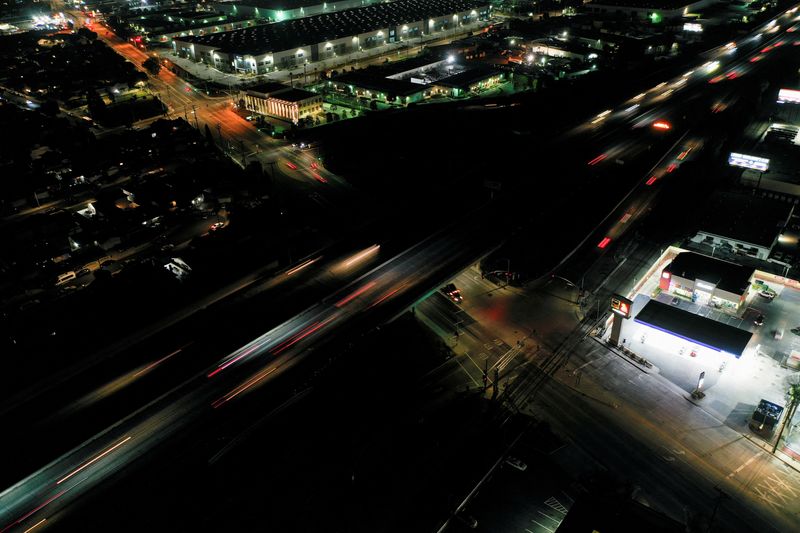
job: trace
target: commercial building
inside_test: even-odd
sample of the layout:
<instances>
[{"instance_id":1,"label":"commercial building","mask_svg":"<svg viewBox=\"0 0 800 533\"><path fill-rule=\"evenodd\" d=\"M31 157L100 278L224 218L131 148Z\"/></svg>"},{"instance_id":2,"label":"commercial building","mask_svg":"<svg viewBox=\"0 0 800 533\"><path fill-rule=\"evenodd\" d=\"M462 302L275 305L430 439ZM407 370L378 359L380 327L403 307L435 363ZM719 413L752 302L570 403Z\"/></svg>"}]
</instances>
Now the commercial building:
<instances>
[{"instance_id":1,"label":"commercial building","mask_svg":"<svg viewBox=\"0 0 800 533\"><path fill-rule=\"evenodd\" d=\"M738 312L746 301L755 271L753 267L748 267L691 252L684 252L677 255L662 271L658 288L665 292L685 297L700 305L710 304L730 312Z\"/></svg>"},{"instance_id":2,"label":"commercial building","mask_svg":"<svg viewBox=\"0 0 800 533\"><path fill-rule=\"evenodd\" d=\"M430 93L430 88L425 85L414 83L404 80L389 78L358 71L348 72L329 81L328 86L335 91L359 98L374 100L390 103L399 103L404 105L421 101Z\"/></svg>"},{"instance_id":3,"label":"commercial building","mask_svg":"<svg viewBox=\"0 0 800 533\"><path fill-rule=\"evenodd\" d=\"M696 235L690 239L692 243L701 246L711 254L724 259L733 259L738 256L746 256L756 259L767 260L793 216L794 205L783 201L734 192L717 192L706 202L705 209L706 214L700 223ZM742 218L741 213L747 213L748 217Z\"/></svg>"},{"instance_id":4,"label":"commercial building","mask_svg":"<svg viewBox=\"0 0 800 533\"><path fill-rule=\"evenodd\" d=\"M486 66L471 68L454 75L446 77L434 82L435 91L449 96L456 97L464 96L471 93L475 93L495 87L505 79L505 73Z\"/></svg>"},{"instance_id":5,"label":"commercial building","mask_svg":"<svg viewBox=\"0 0 800 533\"><path fill-rule=\"evenodd\" d=\"M591 13L606 13L615 14L637 19L649 19L654 23L658 23L663 20L676 19L715 3L715 0L699 0L695 1L687 0L597 0L585 5L584 9Z\"/></svg>"},{"instance_id":6,"label":"commercial building","mask_svg":"<svg viewBox=\"0 0 800 533\"><path fill-rule=\"evenodd\" d=\"M421 56L407 60L394 62L357 71L347 72L326 82L329 89L352 96L389 103L405 105L417 102L436 94L458 97L494 87L505 79L505 73L490 67L465 65L460 63L452 55L443 59Z\"/></svg>"},{"instance_id":7,"label":"commercial building","mask_svg":"<svg viewBox=\"0 0 800 533\"><path fill-rule=\"evenodd\" d=\"M309 91L293 88L274 81L249 88L240 95L247 110L260 114L267 115L287 120L296 124L303 118L322 112L322 96Z\"/></svg>"},{"instance_id":8,"label":"commercial building","mask_svg":"<svg viewBox=\"0 0 800 533\"><path fill-rule=\"evenodd\" d=\"M490 9L487 2L479 0L397 0L393 2L376 4L366 7L283 21L234 31L201 36L177 38L172 43L177 55L208 64L222 71L260 74L279 69L289 69L340 55L361 52L387 44L454 31L463 26L476 25L488 18Z\"/></svg>"}]
</instances>

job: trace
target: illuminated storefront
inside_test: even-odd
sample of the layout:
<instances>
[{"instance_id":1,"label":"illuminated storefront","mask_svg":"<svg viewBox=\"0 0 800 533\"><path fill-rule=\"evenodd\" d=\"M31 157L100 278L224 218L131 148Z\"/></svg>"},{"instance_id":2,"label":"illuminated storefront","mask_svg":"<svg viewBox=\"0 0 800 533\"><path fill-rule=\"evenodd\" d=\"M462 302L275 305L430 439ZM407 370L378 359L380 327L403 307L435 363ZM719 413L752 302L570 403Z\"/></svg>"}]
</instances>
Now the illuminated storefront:
<instances>
[{"instance_id":1,"label":"illuminated storefront","mask_svg":"<svg viewBox=\"0 0 800 533\"><path fill-rule=\"evenodd\" d=\"M684 252L677 255L670 264L665 267L661 274L659 286L662 291L689 299L693 302L702 305L710 305L732 312L738 312L746 300L755 270L751 267L744 266L691 252Z\"/></svg>"}]
</instances>

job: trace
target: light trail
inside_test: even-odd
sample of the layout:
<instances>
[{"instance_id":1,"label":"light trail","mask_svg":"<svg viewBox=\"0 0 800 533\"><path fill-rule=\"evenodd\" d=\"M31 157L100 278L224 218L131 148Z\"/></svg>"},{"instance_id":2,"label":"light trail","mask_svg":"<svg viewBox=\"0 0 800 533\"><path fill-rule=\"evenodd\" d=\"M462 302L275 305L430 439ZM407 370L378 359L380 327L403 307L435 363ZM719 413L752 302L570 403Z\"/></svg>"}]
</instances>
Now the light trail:
<instances>
[{"instance_id":1,"label":"light trail","mask_svg":"<svg viewBox=\"0 0 800 533\"><path fill-rule=\"evenodd\" d=\"M335 307L340 308L344 306L359 296L367 291L375 285L374 281L368 283L362 287L358 289L335 304Z\"/></svg>"},{"instance_id":2,"label":"light trail","mask_svg":"<svg viewBox=\"0 0 800 533\"><path fill-rule=\"evenodd\" d=\"M323 256L320 256L313 259L310 259L291 269L286 272L286 276L290 276L311 265L317 262Z\"/></svg>"},{"instance_id":3,"label":"light trail","mask_svg":"<svg viewBox=\"0 0 800 533\"><path fill-rule=\"evenodd\" d=\"M266 370L262 371L252 378L243 384L237 387L221 398L216 400L212 403L212 407L216 409L225 403L231 400L252 386L277 370L277 366Z\"/></svg>"},{"instance_id":4,"label":"light trail","mask_svg":"<svg viewBox=\"0 0 800 533\"><path fill-rule=\"evenodd\" d=\"M91 460L85 463L80 467L74 470L70 473L56 482L56 485L59 485L72 477L82 471L89 466L115 450L133 438L129 436L124 439L106 450Z\"/></svg>"},{"instance_id":5,"label":"light trail","mask_svg":"<svg viewBox=\"0 0 800 533\"><path fill-rule=\"evenodd\" d=\"M134 374L133 379L144 373L148 372L163 362L167 360L180 352L192 343L190 343L178 349L164 357L152 363L143 369Z\"/></svg>"}]
</instances>

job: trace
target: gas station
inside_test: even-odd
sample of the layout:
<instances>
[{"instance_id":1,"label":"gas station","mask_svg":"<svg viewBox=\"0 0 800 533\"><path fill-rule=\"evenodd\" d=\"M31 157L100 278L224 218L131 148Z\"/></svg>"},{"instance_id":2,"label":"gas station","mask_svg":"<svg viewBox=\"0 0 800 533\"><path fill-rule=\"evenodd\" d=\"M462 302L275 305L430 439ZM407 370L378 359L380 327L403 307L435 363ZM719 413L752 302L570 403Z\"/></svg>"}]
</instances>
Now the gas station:
<instances>
[{"instance_id":1,"label":"gas station","mask_svg":"<svg viewBox=\"0 0 800 533\"><path fill-rule=\"evenodd\" d=\"M615 294L610 299L611 318L602 338L649 373L657 373L684 390L686 397L744 434L771 438L752 430L753 416L764 402L780 407L786 404L785 395L789 384L800 377L792 364L793 354L800 354L800 335L788 334L800 314L800 283L749 268L670 246L626 296ZM755 289L767 282L777 295L774 299L763 298ZM787 446L795 440L800 453L800 441L787 427ZM763 325L758 325L758 318L765 318ZM787 336L775 334L785 329Z\"/></svg>"}]
</instances>

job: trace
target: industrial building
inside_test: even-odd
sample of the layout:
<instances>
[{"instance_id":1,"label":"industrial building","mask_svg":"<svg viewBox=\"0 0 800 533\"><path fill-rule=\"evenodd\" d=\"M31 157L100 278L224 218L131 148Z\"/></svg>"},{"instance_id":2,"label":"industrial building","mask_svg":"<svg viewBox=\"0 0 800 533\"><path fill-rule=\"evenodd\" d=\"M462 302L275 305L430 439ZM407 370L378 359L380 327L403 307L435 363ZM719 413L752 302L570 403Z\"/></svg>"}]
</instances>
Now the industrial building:
<instances>
[{"instance_id":1,"label":"industrial building","mask_svg":"<svg viewBox=\"0 0 800 533\"><path fill-rule=\"evenodd\" d=\"M244 1L224 2L219 3L214 7L230 15L263 18L276 22L328 13L367 6L384 1L382 0L343 0L332 2L325 2L318 0L242 0Z\"/></svg>"},{"instance_id":2,"label":"industrial building","mask_svg":"<svg viewBox=\"0 0 800 533\"><path fill-rule=\"evenodd\" d=\"M201 36L214 33L226 32L251 27L266 21L250 17L238 16L215 12L200 11L194 12L175 12L169 11L144 14L131 18L127 22L135 42L142 42L150 44L166 44L177 38L191 36Z\"/></svg>"},{"instance_id":3,"label":"industrial building","mask_svg":"<svg viewBox=\"0 0 800 533\"><path fill-rule=\"evenodd\" d=\"M444 35L447 31L455 32L459 27L475 24L488 19L490 10L488 3L477 0L397 0L393 2L370 5L366 7L289 20L228 32L178 38L172 42L177 55L210 65L221 71L260 74L279 69L289 69L340 55L362 52L383 45L426 36Z\"/></svg>"}]
</instances>

